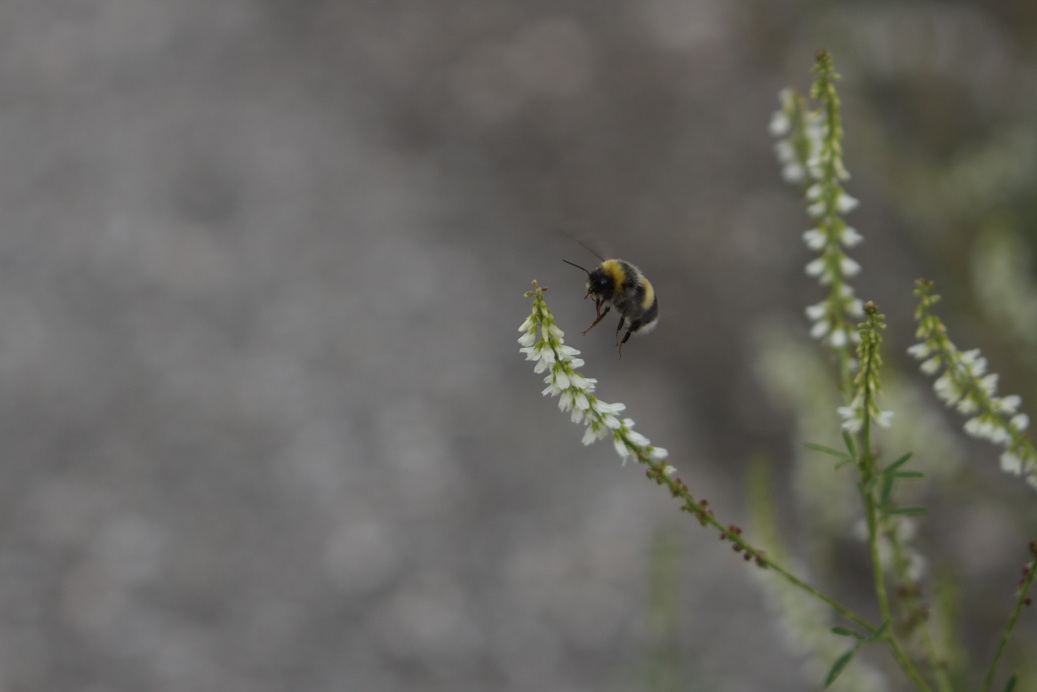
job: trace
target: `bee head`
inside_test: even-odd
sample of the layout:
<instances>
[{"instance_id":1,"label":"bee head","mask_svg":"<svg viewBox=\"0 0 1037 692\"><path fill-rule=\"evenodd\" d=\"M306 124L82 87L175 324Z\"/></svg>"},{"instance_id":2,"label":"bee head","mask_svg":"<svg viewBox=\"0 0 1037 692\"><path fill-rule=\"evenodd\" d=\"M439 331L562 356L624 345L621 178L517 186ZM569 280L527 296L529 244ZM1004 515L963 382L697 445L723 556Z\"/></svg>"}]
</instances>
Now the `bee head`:
<instances>
[{"instance_id":1,"label":"bee head","mask_svg":"<svg viewBox=\"0 0 1037 692\"><path fill-rule=\"evenodd\" d=\"M615 279L609 272L606 264L600 265L592 271L574 263L563 259L564 262L580 269L586 273L588 277L586 285L587 289L587 296L593 296L600 301L610 299L614 291Z\"/></svg>"},{"instance_id":2,"label":"bee head","mask_svg":"<svg viewBox=\"0 0 1037 692\"><path fill-rule=\"evenodd\" d=\"M605 299L610 299L614 290L614 278L608 273L604 267L599 267L588 273L588 278L587 285L588 295L592 295Z\"/></svg>"}]
</instances>

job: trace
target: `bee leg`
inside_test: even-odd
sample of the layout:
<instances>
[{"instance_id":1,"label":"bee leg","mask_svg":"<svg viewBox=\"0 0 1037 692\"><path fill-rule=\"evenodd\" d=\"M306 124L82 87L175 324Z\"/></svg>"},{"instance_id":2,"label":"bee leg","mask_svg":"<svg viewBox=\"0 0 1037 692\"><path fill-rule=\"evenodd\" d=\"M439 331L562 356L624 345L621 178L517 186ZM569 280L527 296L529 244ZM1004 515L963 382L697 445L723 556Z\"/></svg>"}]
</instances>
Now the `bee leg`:
<instances>
[{"instance_id":1,"label":"bee leg","mask_svg":"<svg viewBox=\"0 0 1037 692\"><path fill-rule=\"evenodd\" d=\"M622 355L622 347L629 339L633 331L632 327L628 328L622 340L619 340L619 334L623 326L624 326L625 318L621 318L619 325L617 327L616 337L617 341L617 350L621 359Z\"/></svg>"},{"instance_id":2,"label":"bee leg","mask_svg":"<svg viewBox=\"0 0 1037 692\"><path fill-rule=\"evenodd\" d=\"M601 306L600 302L596 302L596 318L589 327L588 327L580 334L584 335L594 327L601 322L602 319L607 315L610 310L610 306L605 306L604 311L600 311Z\"/></svg>"}]
</instances>

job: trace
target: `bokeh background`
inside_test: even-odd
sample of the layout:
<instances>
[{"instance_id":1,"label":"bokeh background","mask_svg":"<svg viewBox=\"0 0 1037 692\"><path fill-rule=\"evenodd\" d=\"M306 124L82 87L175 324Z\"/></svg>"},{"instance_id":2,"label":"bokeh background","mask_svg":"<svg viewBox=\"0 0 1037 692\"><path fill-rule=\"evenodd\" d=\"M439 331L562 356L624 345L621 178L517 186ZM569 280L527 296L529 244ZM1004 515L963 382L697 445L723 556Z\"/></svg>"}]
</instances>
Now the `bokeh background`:
<instances>
[{"instance_id":1,"label":"bokeh background","mask_svg":"<svg viewBox=\"0 0 1037 692\"><path fill-rule=\"evenodd\" d=\"M1007 391L1037 406L1033 339L1005 327L1012 317L986 308L974 263L984 237L1011 238L1026 269L1037 219L1037 5L1025 0L849 4L761 0L339 1L7 0L0 5L0 440L0 691L615 690L666 689L797 690L819 687L744 564L606 445L585 448L518 353L516 328L530 309L522 294L537 278L607 401L625 401L642 432L669 449L682 477L728 521L745 521L745 474L752 458L769 459L791 541L811 523L781 481L796 452L791 413L760 384L759 363L775 327L808 342L802 309L821 294L803 272L807 220L795 189L782 183L767 126L781 87L808 88L815 49L830 48L842 75L849 190L863 202L851 220L861 232L859 295L877 300L889 317L889 363L925 389L902 353L911 340L912 280L922 274L938 280L947 319L962 346L985 348ZM940 573L957 576L970 656L988 660L1036 526L1033 491L997 471L997 452L955 439L968 457L921 530ZM609 324L580 338L592 315L578 272L559 261L596 262L578 240L641 265L657 286L663 314L659 330L615 355ZM850 571L831 588L867 610L866 583ZM1034 643L1033 613L1025 614L1016 654ZM862 569L858 544L846 538L847 565Z\"/></svg>"}]
</instances>

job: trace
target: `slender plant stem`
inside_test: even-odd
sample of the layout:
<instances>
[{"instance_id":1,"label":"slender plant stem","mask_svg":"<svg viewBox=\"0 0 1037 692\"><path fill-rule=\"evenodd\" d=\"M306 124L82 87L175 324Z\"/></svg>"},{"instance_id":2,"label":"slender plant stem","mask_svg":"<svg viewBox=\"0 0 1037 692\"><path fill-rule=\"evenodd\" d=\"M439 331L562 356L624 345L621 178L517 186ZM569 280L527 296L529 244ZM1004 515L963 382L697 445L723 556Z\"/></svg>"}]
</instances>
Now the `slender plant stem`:
<instances>
[{"instance_id":1,"label":"slender plant stem","mask_svg":"<svg viewBox=\"0 0 1037 692\"><path fill-rule=\"evenodd\" d=\"M857 379L861 401L862 422L857 446L858 456L856 464L860 477L858 487L863 501L868 532L868 546L875 591L882 621L890 625L883 636L890 648L892 654L899 665L920 690L930 690L929 685L901 646L892 622L892 613L879 546L881 509L876 497L876 460L871 441L872 413L878 386L875 374L880 364L878 349L880 341L878 330L881 326L875 305L870 303L865 307L870 327L861 329L860 364Z\"/></svg>"},{"instance_id":2,"label":"slender plant stem","mask_svg":"<svg viewBox=\"0 0 1037 692\"><path fill-rule=\"evenodd\" d=\"M716 529L724 539L731 541L735 548L748 560L755 561L758 566L771 570L797 588L825 603L841 616L854 623L871 635L878 628L867 619L820 590L796 576L791 572L765 555L764 551L757 548L747 541L738 527L725 525L715 517L705 501L696 500L691 494L687 486L679 477L668 475L665 470L664 463L645 456L638 455L638 461L648 467L647 475L661 485L665 485L670 491L672 496L683 501L681 509L692 514L705 526L710 526Z\"/></svg>"},{"instance_id":3,"label":"slender plant stem","mask_svg":"<svg viewBox=\"0 0 1037 692\"><path fill-rule=\"evenodd\" d=\"M1028 593L1037 575L1037 560L1033 560L1027 565L1027 569L1013 609L999 642L997 650L985 676L982 688L982 692L988 692L991 688L997 667L1023 608L1029 603ZM1035 550L1034 543L1031 543L1031 550Z\"/></svg>"}]
</instances>

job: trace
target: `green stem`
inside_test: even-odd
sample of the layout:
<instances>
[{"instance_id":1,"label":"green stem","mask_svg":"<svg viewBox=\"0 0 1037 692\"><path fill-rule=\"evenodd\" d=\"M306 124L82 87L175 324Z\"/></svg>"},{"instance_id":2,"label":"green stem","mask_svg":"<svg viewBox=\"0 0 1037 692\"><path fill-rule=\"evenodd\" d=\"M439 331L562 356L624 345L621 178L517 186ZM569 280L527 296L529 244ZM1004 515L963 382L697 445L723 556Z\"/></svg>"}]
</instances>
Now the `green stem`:
<instances>
[{"instance_id":1,"label":"green stem","mask_svg":"<svg viewBox=\"0 0 1037 692\"><path fill-rule=\"evenodd\" d=\"M1008 641L1021 614L1028 601L1028 593L1037 575L1037 559L1030 562L1015 604L1000 640L994 657L989 667L983 683L982 692L988 692L991 688L997 667L1007 645Z\"/></svg>"},{"instance_id":2,"label":"green stem","mask_svg":"<svg viewBox=\"0 0 1037 692\"><path fill-rule=\"evenodd\" d=\"M892 622L892 613L879 546L879 526L881 509L876 499L876 484L872 482L876 477L876 461L871 442L872 410L876 393L872 380L872 374L877 367L878 331L869 334L862 330L861 360L858 381L861 388L862 425L859 436L857 465L860 476L859 489L864 504L868 535L868 546L875 591L882 621L891 624L884 636L893 656L904 672L920 690L931 690L929 685L901 646ZM870 313L869 322L873 330L878 330L873 321L875 313Z\"/></svg>"},{"instance_id":3,"label":"green stem","mask_svg":"<svg viewBox=\"0 0 1037 692\"><path fill-rule=\"evenodd\" d=\"M870 634L876 631L877 627L868 620L817 588L796 576L788 570L765 555L764 551L757 548L746 540L737 527L727 526L720 522L707 507L707 503L694 499L687 486L679 477L667 475L665 471L666 463L638 454L638 461L648 467L647 475L660 485L664 485L669 489L672 496L682 501L682 509L692 514L705 526L710 526L716 529L724 539L729 540L746 559L755 561L758 566L771 570L782 577L789 583L826 604L841 616L854 623Z\"/></svg>"},{"instance_id":4,"label":"green stem","mask_svg":"<svg viewBox=\"0 0 1037 692\"><path fill-rule=\"evenodd\" d=\"M648 467L648 475L659 484L667 486L674 497L683 500L682 509L691 513L704 525L711 526L719 531L723 537L731 541L746 558L754 560L759 566L774 571L790 584L826 604L843 617L859 626L869 634L873 634L879 629L865 618L815 587L799 578L779 564L773 561L743 538L741 532L734 527L725 526L708 511L703 503L695 500L684 483L678 478L665 474L665 464L639 454L638 461ZM927 691L931 689L895 639L888 633L885 639L897 663L918 689Z\"/></svg>"}]
</instances>

